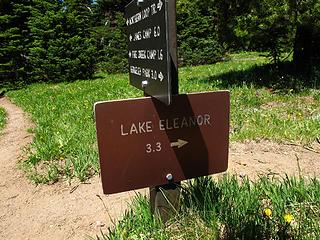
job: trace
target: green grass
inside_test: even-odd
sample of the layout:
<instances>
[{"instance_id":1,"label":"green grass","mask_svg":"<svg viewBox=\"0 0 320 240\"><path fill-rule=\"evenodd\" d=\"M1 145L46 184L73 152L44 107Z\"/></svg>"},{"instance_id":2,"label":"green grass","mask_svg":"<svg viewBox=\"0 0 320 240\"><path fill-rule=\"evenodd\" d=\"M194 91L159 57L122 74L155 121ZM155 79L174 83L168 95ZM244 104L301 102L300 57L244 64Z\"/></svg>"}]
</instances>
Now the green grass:
<instances>
[{"instance_id":1,"label":"green grass","mask_svg":"<svg viewBox=\"0 0 320 240\"><path fill-rule=\"evenodd\" d=\"M213 181L210 177L201 178L187 182L183 185L181 207L173 217L165 225L151 214L148 199L139 195L133 202L131 208L117 225L107 233L96 238L109 240L124 239L155 239L159 240L176 239L192 240L197 239L263 239L267 240L276 239L288 239L315 240L320 238L320 183L318 179L309 180L290 178L283 179L282 181L263 178L253 184L247 179L238 179L235 177L225 176L217 181ZM269 215L266 215L266 209L269 209ZM287 216L294 218L285 220Z\"/></svg>"},{"instance_id":2,"label":"green grass","mask_svg":"<svg viewBox=\"0 0 320 240\"><path fill-rule=\"evenodd\" d=\"M208 66L188 67L179 69L180 93L200 92L227 89L231 90L231 141L238 141L268 139L276 141L291 141L303 144L308 144L320 136L320 91L311 87L305 88L303 82L296 76L287 71L288 66L284 64L283 71L268 65L268 60L257 53L243 53L231 55L231 60ZM35 135L34 141L30 148L30 156L23 164L31 179L36 183L45 182L53 182L63 177L69 179L76 177L82 181L99 171L93 109L93 104L98 101L139 97L143 96L142 92L130 86L127 74L110 75L102 74L97 74L95 80L56 84L34 84L20 90L7 92L9 97L31 115L36 126L33 130Z\"/></svg>"},{"instance_id":3,"label":"green grass","mask_svg":"<svg viewBox=\"0 0 320 240\"><path fill-rule=\"evenodd\" d=\"M0 135L1 133L1 129L2 131L6 123L6 112L4 108L0 107Z\"/></svg>"}]
</instances>

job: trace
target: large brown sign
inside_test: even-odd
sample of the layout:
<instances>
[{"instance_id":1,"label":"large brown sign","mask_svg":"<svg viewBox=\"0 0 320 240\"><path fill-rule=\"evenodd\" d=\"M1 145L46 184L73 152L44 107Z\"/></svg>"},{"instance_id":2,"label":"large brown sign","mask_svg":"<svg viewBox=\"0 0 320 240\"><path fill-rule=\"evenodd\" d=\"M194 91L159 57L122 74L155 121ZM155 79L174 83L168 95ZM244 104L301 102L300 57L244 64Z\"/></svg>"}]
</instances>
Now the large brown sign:
<instances>
[{"instance_id":1,"label":"large brown sign","mask_svg":"<svg viewBox=\"0 0 320 240\"><path fill-rule=\"evenodd\" d=\"M168 106L150 97L138 99L103 102L95 104L95 113L102 181L104 193L108 194L126 191L145 187L149 187L167 184L172 181L176 182L192 178L226 171L228 163L229 127L229 115L230 103L228 91L221 91L174 96L172 105Z\"/></svg>"}]
</instances>

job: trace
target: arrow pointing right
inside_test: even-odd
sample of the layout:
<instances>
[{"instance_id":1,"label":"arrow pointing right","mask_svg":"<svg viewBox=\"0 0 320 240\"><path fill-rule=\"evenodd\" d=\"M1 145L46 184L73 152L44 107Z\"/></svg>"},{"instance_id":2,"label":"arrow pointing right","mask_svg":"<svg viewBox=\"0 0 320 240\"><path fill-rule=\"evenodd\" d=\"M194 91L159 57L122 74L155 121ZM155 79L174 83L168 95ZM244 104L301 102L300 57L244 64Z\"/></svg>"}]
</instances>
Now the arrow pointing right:
<instances>
[{"instance_id":1,"label":"arrow pointing right","mask_svg":"<svg viewBox=\"0 0 320 240\"><path fill-rule=\"evenodd\" d=\"M163 4L164 3L160 0L159 1L159 3L157 5L158 10L161 11Z\"/></svg>"},{"instance_id":2,"label":"arrow pointing right","mask_svg":"<svg viewBox=\"0 0 320 240\"><path fill-rule=\"evenodd\" d=\"M188 145L188 142L180 139L179 138L177 142L172 142L171 145L172 149L174 147L180 148L186 145L187 143Z\"/></svg>"},{"instance_id":3,"label":"arrow pointing right","mask_svg":"<svg viewBox=\"0 0 320 240\"><path fill-rule=\"evenodd\" d=\"M161 71L158 75L159 78L161 82L163 81L164 77Z\"/></svg>"}]
</instances>

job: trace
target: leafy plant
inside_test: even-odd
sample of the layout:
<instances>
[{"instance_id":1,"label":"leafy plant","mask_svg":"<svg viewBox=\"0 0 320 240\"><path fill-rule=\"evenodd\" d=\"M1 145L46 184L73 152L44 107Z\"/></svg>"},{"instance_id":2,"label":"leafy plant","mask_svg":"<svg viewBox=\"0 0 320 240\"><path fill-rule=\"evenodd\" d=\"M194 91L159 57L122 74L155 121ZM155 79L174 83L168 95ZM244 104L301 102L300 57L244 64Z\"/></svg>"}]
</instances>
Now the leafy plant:
<instances>
[{"instance_id":1,"label":"leafy plant","mask_svg":"<svg viewBox=\"0 0 320 240\"><path fill-rule=\"evenodd\" d=\"M269 240L274 239L278 240L301 239L317 239L320 235L319 215L320 207L320 202L318 197L320 193L320 183L318 179L288 178L275 180L264 178L252 183L247 179L238 179L234 176L225 175L215 181L210 177L204 177L188 181L182 185L182 198L180 211L168 222L164 225L161 221L151 215L149 203L145 197L139 196L134 200L131 208L119 223L106 234L96 238L99 239L225 239L264 239Z\"/></svg>"}]
</instances>

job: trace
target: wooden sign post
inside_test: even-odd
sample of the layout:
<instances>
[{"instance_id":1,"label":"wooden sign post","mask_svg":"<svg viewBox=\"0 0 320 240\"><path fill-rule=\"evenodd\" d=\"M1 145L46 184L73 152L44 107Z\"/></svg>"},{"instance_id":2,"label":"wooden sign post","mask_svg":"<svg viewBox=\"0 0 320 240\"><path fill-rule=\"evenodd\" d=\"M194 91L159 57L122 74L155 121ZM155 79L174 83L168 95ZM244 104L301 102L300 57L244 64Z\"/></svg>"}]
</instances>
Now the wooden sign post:
<instances>
[{"instance_id":1,"label":"wooden sign post","mask_svg":"<svg viewBox=\"0 0 320 240\"><path fill-rule=\"evenodd\" d=\"M179 210L180 206L180 202L181 186L180 182L173 182L173 177L169 172L166 177L168 181L171 181L171 183L165 185L153 187L149 188L150 196L151 211L156 215L158 215L162 220L164 222L168 221L175 212ZM167 41L169 56L169 73L171 80L170 95L179 95L178 74L178 59L177 55L176 14L176 0L169 0L166 11L167 17L167 25L168 43Z\"/></svg>"},{"instance_id":2,"label":"wooden sign post","mask_svg":"<svg viewBox=\"0 0 320 240\"><path fill-rule=\"evenodd\" d=\"M126 18L128 38L129 60L129 74L131 84L144 91L145 96L152 96L168 105L172 103L172 95L179 95L178 84L177 42L176 35L176 0L132 0L126 7ZM167 219L169 209L178 208L180 183L172 183L168 185L150 188L150 199L153 212L158 212L164 221Z\"/></svg>"},{"instance_id":3,"label":"wooden sign post","mask_svg":"<svg viewBox=\"0 0 320 240\"><path fill-rule=\"evenodd\" d=\"M177 42L176 35L176 0L132 0L126 7L126 18L128 38L130 83L134 86L144 91L145 96L152 96L166 104L170 105L172 101L172 95L179 95L178 84ZM150 188L150 199L153 212L158 212L164 221L167 219L169 209L178 208L180 183L172 183L168 185Z\"/></svg>"},{"instance_id":4,"label":"wooden sign post","mask_svg":"<svg viewBox=\"0 0 320 240\"><path fill-rule=\"evenodd\" d=\"M146 187L150 187L151 210L165 222L179 209L180 182L184 180L226 171L228 166L229 126L230 100L229 91L210 92L179 95L178 80L176 29L176 0L134 0L126 6L126 23L128 27L128 44L129 70L130 84L142 90L147 97L135 99L101 102L95 104L95 115L103 191L107 195Z\"/></svg>"}]
</instances>

